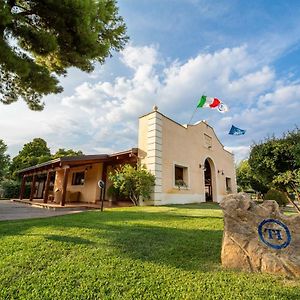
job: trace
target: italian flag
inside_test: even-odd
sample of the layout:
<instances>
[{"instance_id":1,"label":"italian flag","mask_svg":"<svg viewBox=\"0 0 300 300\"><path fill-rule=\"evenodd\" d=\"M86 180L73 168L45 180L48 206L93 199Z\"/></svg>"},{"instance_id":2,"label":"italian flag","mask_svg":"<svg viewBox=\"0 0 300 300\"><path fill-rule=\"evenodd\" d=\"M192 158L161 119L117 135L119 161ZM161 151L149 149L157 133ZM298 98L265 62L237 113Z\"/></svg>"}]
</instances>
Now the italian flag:
<instances>
[{"instance_id":1,"label":"italian flag","mask_svg":"<svg viewBox=\"0 0 300 300\"><path fill-rule=\"evenodd\" d=\"M213 108L217 108L221 103L221 101L219 99L205 96L204 94L200 99L197 105L197 108L208 107Z\"/></svg>"}]
</instances>

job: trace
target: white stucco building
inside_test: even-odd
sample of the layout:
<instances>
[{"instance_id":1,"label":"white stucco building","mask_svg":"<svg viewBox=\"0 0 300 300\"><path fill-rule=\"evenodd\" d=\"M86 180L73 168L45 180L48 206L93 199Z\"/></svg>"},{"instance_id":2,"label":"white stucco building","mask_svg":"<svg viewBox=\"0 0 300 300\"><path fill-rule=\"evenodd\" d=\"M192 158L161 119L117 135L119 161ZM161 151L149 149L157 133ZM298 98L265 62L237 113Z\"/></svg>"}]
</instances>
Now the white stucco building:
<instances>
[{"instance_id":1,"label":"white stucco building","mask_svg":"<svg viewBox=\"0 0 300 300\"><path fill-rule=\"evenodd\" d=\"M236 183L235 167L233 154L225 150L223 146L217 137L212 127L203 121L199 122L194 125L182 125L160 113L155 106L152 112L139 118L138 156L142 164L145 164L150 171L156 176L156 183L152 203L155 205L191 203L210 201L219 202L225 194L236 192L237 188Z\"/></svg>"}]
</instances>

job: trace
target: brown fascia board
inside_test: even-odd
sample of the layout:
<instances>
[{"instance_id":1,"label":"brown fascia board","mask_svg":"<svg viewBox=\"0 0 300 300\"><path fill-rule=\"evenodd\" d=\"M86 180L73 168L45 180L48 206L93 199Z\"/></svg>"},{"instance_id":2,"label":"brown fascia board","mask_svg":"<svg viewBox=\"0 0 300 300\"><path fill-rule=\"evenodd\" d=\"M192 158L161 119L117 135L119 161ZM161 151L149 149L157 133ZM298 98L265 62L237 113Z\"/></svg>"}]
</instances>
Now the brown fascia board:
<instances>
[{"instance_id":1,"label":"brown fascia board","mask_svg":"<svg viewBox=\"0 0 300 300\"><path fill-rule=\"evenodd\" d=\"M128 150L115 153L114 153L108 156L111 158L116 157L114 156L119 156L128 154L132 154L137 155L138 153L138 148L133 148L129 150Z\"/></svg>"},{"instance_id":2,"label":"brown fascia board","mask_svg":"<svg viewBox=\"0 0 300 300\"><path fill-rule=\"evenodd\" d=\"M33 166L20 170L19 170L15 173L20 174L36 169L46 167L50 165L52 165L59 164L61 160L59 157L58 159L56 159L49 161Z\"/></svg>"},{"instance_id":3,"label":"brown fascia board","mask_svg":"<svg viewBox=\"0 0 300 300\"><path fill-rule=\"evenodd\" d=\"M130 153L137 155L138 151L137 147L130 150L124 151L116 153L114 153L110 155L106 154L90 155L72 156L68 157L68 156L56 159L43 163L30 167L17 171L18 174L20 174L35 170L37 169L50 167L51 168L55 165L59 167L70 164L82 162L92 163L104 161L114 157L126 154L132 154Z\"/></svg>"},{"instance_id":4,"label":"brown fascia board","mask_svg":"<svg viewBox=\"0 0 300 300\"><path fill-rule=\"evenodd\" d=\"M101 160L109 158L107 154L100 154L98 155L87 155L63 157L61 158L61 162L62 164L80 161L95 160Z\"/></svg>"}]
</instances>

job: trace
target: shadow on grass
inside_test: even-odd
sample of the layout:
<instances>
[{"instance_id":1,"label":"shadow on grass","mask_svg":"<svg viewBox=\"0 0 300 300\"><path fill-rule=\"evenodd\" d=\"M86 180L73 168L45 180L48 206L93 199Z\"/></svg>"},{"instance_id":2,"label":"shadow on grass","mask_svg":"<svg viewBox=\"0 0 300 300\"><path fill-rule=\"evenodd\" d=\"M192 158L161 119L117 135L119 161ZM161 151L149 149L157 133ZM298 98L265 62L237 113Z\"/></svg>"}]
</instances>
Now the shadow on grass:
<instances>
[{"instance_id":1,"label":"shadow on grass","mask_svg":"<svg viewBox=\"0 0 300 300\"><path fill-rule=\"evenodd\" d=\"M186 204L172 204L164 206L165 207L173 208L188 209L196 209L194 210L201 209L214 209L221 210L221 209L218 203L212 202L204 202L204 203Z\"/></svg>"},{"instance_id":2,"label":"shadow on grass","mask_svg":"<svg viewBox=\"0 0 300 300\"><path fill-rule=\"evenodd\" d=\"M63 249L74 245L74 252L77 245L88 249L105 247L114 256L128 258L145 262L150 262L159 265L166 265L185 270L192 270L211 271L219 268L222 234L222 230L211 230L206 228L213 227L218 221L220 229L222 217L214 216L193 216L173 214L169 212L126 211L112 211L104 213L96 212L88 212L76 215L70 215L48 219L17 221L8 222L0 225L0 236L29 236L38 230L38 235L48 240L60 243L59 247ZM53 234L55 230L63 230L63 235Z\"/></svg>"},{"instance_id":3,"label":"shadow on grass","mask_svg":"<svg viewBox=\"0 0 300 300\"><path fill-rule=\"evenodd\" d=\"M87 239L84 239L80 237L75 236L61 235L56 235L50 234L52 235L40 235L42 236L46 239L52 241L61 242L65 243L79 245L77 244L84 245L90 245L95 244L95 243Z\"/></svg>"},{"instance_id":4,"label":"shadow on grass","mask_svg":"<svg viewBox=\"0 0 300 300\"><path fill-rule=\"evenodd\" d=\"M187 270L191 270L212 271L219 267L222 236L223 232L220 230L209 230L183 229L162 227L150 226L115 226L111 225L106 228L105 238L109 241L110 246L114 247L119 255L147 262L152 262L158 264L166 265Z\"/></svg>"}]
</instances>

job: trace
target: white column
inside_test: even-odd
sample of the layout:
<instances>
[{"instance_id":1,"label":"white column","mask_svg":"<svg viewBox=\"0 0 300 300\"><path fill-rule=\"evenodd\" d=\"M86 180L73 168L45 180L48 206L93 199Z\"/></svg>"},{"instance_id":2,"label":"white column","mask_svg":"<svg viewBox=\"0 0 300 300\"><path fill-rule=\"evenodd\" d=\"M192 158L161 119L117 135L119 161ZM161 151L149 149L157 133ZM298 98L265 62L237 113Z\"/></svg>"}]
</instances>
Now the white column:
<instances>
[{"instance_id":1,"label":"white column","mask_svg":"<svg viewBox=\"0 0 300 300\"><path fill-rule=\"evenodd\" d=\"M162 142L163 144L162 135L162 126L163 124L162 117L159 113L155 111L149 117L148 121L147 140L147 166L150 171L154 174L156 178L153 196L154 204L158 205L162 198Z\"/></svg>"}]
</instances>

